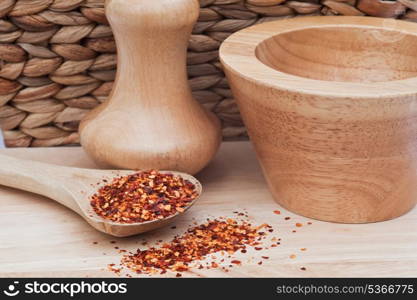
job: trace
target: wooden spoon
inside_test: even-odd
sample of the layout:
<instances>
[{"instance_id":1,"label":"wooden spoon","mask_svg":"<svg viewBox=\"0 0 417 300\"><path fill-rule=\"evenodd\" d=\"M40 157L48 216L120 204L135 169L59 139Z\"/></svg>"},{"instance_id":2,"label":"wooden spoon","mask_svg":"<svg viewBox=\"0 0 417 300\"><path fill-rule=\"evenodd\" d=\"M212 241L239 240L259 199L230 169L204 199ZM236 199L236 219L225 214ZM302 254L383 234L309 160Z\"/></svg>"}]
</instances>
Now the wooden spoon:
<instances>
[{"instance_id":1,"label":"wooden spoon","mask_svg":"<svg viewBox=\"0 0 417 300\"><path fill-rule=\"evenodd\" d=\"M96 229L105 233L118 237L124 237L138 234L152 230L163 226L171 222L182 213L177 213L161 220L156 220L139 223L126 224L109 221L102 218L95 213L90 204L90 197L104 184L103 179L110 180L115 177L127 175L135 173L135 171L106 170L88 169L67 167L14 158L6 155L0 155L0 184L46 196L71 209L80 215L92 226ZM184 173L167 171L160 171L163 173L172 173L192 182L196 187L199 196L201 195L202 189L200 182L190 175ZM184 212L194 204L198 197L186 207Z\"/></svg>"}]
</instances>

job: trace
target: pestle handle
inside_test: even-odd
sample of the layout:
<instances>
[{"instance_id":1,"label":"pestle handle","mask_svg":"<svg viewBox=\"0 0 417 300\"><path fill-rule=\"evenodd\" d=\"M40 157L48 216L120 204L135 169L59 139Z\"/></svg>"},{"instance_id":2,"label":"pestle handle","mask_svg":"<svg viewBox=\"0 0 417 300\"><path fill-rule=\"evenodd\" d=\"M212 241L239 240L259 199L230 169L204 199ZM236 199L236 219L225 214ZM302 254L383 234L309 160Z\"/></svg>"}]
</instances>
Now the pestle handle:
<instances>
[{"instance_id":1,"label":"pestle handle","mask_svg":"<svg viewBox=\"0 0 417 300\"><path fill-rule=\"evenodd\" d=\"M117 102L132 105L151 106L157 108L163 105L173 105L172 101L181 103L185 100L192 100L191 92L187 80L186 61L187 47L192 28L198 17L199 11L198 0L161 0L157 1L141 0L134 0L126 2L125 0L108 0L106 8L106 14L112 27L118 49L118 83L114 88L114 94L122 95ZM141 98L141 103L135 100Z\"/></svg>"}]
</instances>

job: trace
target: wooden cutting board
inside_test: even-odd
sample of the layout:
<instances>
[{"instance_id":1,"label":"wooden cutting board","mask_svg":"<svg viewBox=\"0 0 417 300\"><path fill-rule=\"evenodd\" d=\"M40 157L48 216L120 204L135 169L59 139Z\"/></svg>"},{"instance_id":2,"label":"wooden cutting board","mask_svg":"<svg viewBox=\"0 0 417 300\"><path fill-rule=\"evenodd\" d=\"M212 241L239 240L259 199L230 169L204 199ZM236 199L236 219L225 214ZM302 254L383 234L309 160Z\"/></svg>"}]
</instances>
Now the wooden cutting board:
<instances>
[{"instance_id":1,"label":"wooden cutting board","mask_svg":"<svg viewBox=\"0 0 417 300\"><path fill-rule=\"evenodd\" d=\"M183 276L218 277L360 277L392 276L417 277L417 208L397 219L381 223L356 225L334 224L312 220L290 213L274 202L267 188L251 145L247 142L228 142L223 144L215 160L197 176L203 184L204 194L195 206L176 223L176 229L167 228L136 237L116 239L96 231L75 213L44 197L0 186L0 277L63 276L98 277L117 276L106 268L109 263L119 263L121 255L115 247L135 251L145 239L151 244L159 240L168 241L176 234L182 233L192 222L204 222L207 217L236 216L233 212L246 210L253 224L269 223L276 230L268 236L281 238L281 246L260 251L249 251L245 254L240 253L235 256L242 261L242 266L236 266L226 273L220 269L202 270L194 269ZM12 149L0 150L0 152L17 157L77 167L95 167L80 147L68 148ZM274 214L273 210L281 210L281 215ZM303 227L296 227L295 223L301 223ZM164 276L175 276L173 272ZM267 255L270 259L260 259ZM261 266L256 263L263 261Z\"/></svg>"}]
</instances>

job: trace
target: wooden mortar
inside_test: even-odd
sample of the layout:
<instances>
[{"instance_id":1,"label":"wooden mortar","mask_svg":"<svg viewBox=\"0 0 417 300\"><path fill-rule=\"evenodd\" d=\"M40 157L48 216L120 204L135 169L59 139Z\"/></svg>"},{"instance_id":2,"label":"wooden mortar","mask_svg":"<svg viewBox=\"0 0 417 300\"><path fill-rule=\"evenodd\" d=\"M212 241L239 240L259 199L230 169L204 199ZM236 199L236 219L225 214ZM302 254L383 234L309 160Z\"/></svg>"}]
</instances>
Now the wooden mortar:
<instances>
[{"instance_id":1,"label":"wooden mortar","mask_svg":"<svg viewBox=\"0 0 417 300\"><path fill-rule=\"evenodd\" d=\"M239 32L229 37L221 47L220 54L228 78L272 192L277 202L290 210L305 216L327 221L353 223L377 222L394 218L408 212L417 202L417 24L407 22L365 17L305 17L260 24Z\"/></svg>"},{"instance_id":2,"label":"wooden mortar","mask_svg":"<svg viewBox=\"0 0 417 300\"><path fill-rule=\"evenodd\" d=\"M80 126L81 144L89 155L101 166L131 169L169 169L194 174L201 170L214 156L221 140L220 125L218 120L193 99L187 79L186 64L186 50L192 28L198 17L199 7L197 0L107 0L106 5L106 13L114 33L118 50L118 69L114 88L107 102L91 112L82 122Z\"/></svg>"}]
</instances>

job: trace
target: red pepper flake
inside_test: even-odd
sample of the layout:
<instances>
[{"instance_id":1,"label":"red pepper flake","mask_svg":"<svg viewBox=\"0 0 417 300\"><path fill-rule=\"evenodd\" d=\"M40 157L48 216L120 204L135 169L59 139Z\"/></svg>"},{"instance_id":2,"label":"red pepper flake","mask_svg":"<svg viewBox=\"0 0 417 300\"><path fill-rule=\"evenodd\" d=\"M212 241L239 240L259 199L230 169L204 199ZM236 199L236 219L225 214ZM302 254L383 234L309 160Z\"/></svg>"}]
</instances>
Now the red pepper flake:
<instances>
[{"instance_id":1,"label":"red pepper flake","mask_svg":"<svg viewBox=\"0 0 417 300\"><path fill-rule=\"evenodd\" d=\"M254 247L255 250L258 251L262 250L264 248L260 247Z\"/></svg>"},{"instance_id":2,"label":"red pepper flake","mask_svg":"<svg viewBox=\"0 0 417 300\"><path fill-rule=\"evenodd\" d=\"M222 220L216 219L189 229L183 235L174 237L172 241L162 244L159 248L153 247L146 250L140 250L139 248L135 254L127 254L123 256L121 264L127 267L137 273L151 274L157 271L168 270L176 272L182 272L186 271L191 267L195 267L195 262L205 259L215 253L220 253L223 251L229 255L243 250L248 246L254 246L259 235L259 230L265 226L253 227L246 222L239 222L232 219ZM234 259L231 263L235 264L240 261ZM208 269L218 264L207 265ZM201 263L198 268L201 268Z\"/></svg>"},{"instance_id":3,"label":"red pepper flake","mask_svg":"<svg viewBox=\"0 0 417 300\"><path fill-rule=\"evenodd\" d=\"M99 243L95 241L95 242L92 243L95 244L95 245Z\"/></svg>"},{"instance_id":4,"label":"red pepper flake","mask_svg":"<svg viewBox=\"0 0 417 300\"><path fill-rule=\"evenodd\" d=\"M306 268L305 267L301 267L300 270L305 271L306 271Z\"/></svg>"},{"instance_id":5,"label":"red pepper flake","mask_svg":"<svg viewBox=\"0 0 417 300\"><path fill-rule=\"evenodd\" d=\"M231 262L232 264L241 265L241 261L237 260L232 260Z\"/></svg>"},{"instance_id":6,"label":"red pepper flake","mask_svg":"<svg viewBox=\"0 0 417 300\"><path fill-rule=\"evenodd\" d=\"M111 244L115 244L117 242L115 241L110 241Z\"/></svg>"},{"instance_id":7,"label":"red pepper flake","mask_svg":"<svg viewBox=\"0 0 417 300\"><path fill-rule=\"evenodd\" d=\"M307 222L308 225L312 225L312 222Z\"/></svg>"},{"instance_id":8,"label":"red pepper flake","mask_svg":"<svg viewBox=\"0 0 417 300\"><path fill-rule=\"evenodd\" d=\"M296 255L294 254L292 254L288 257L291 259L295 259L296 257Z\"/></svg>"},{"instance_id":9,"label":"red pepper flake","mask_svg":"<svg viewBox=\"0 0 417 300\"><path fill-rule=\"evenodd\" d=\"M116 269L115 264L111 263L113 264L109 264L108 266L108 270L114 272L114 273L119 275L122 270L122 268L117 268Z\"/></svg>"},{"instance_id":10,"label":"red pepper flake","mask_svg":"<svg viewBox=\"0 0 417 300\"><path fill-rule=\"evenodd\" d=\"M273 213L279 215L282 213L278 210L274 210Z\"/></svg>"},{"instance_id":11,"label":"red pepper flake","mask_svg":"<svg viewBox=\"0 0 417 300\"><path fill-rule=\"evenodd\" d=\"M299 250L304 251L308 250L306 249L308 248L302 248Z\"/></svg>"},{"instance_id":12,"label":"red pepper flake","mask_svg":"<svg viewBox=\"0 0 417 300\"><path fill-rule=\"evenodd\" d=\"M303 226L302 223L296 223L296 225L295 223L296 227L302 227Z\"/></svg>"},{"instance_id":13,"label":"red pepper flake","mask_svg":"<svg viewBox=\"0 0 417 300\"><path fill-rule=\"evenodd\" d=\"M177 279L178 277L182 277L182 274L181 273L177 273L176 275Z\"/></svg>"},{"instance_id":14,"label":"red pepper flake","mask_svg":"<svg viewBox=\"0 0 417 300\"><path fill-rule=\"evenodd\" d=\"M296 233L297 231L296 230L292 230L292 233Z\"/></svg>"},{"instance_id":15,"label":"red pepper flake","mask_svg":"<svg viewBox=\"0 0 417 300\"><path fill-rule=\"evenodd\" d=\"M113 248L116 249L116 250L120 248L117 246Z\"/></svg>"},{"instance_id":16,"label":"red pepper flake","mask_svg":"<svg viewBox=\"0 0 417 300\"><path fill-rule=\"evenodd\" d=\"M165 218L184 211L198 195L195 185L179 176L168 173L161 173L155 170L149 170L125 176L114 178L112 182L100 188L91 198L91 205L96 214L107 220L120 223L140 223Z\"/></svg>"},{"instance_id":17,"label":"red pepper flake","mask_svg":"<svg viewBox=\"0 0 417 300\"><path fill-rule=\"evenodd\" d=\"M259 260L258 265L262 265L263 263L264 262L260 261Z\"/></svg>"},{"instance_id":18,"label":"red pepper flake","mask_svg":"<svg viewBox=\"0 0 417 300\"><path fill-rule=\"evenodd\" d=\"M269 257L267 256L260 256L264 259L269 259Z\"/></svg>"},{"instance_id":19,"label":"red pepper flake","mask_svg":"<svg viewBox=\"0 0 417 300\"><path fill-rule=\"evenodd\" d=\"M290 217L286 217L283 219L287 220L290 220Z\"/></svg>"},{"instance_id":20,"label":"red pepper flake","mask_svg":"<svg viewBox=\"0 0 417 300\"><path fill-rule=\"evenodd\" d=\"M247 253L247 250L246 249L242 249L241 252L242 253Z\"/></svg>"}]
</instances>

